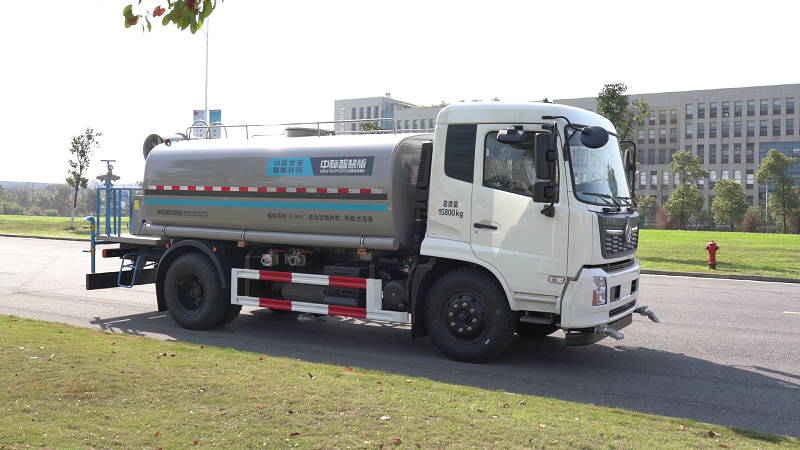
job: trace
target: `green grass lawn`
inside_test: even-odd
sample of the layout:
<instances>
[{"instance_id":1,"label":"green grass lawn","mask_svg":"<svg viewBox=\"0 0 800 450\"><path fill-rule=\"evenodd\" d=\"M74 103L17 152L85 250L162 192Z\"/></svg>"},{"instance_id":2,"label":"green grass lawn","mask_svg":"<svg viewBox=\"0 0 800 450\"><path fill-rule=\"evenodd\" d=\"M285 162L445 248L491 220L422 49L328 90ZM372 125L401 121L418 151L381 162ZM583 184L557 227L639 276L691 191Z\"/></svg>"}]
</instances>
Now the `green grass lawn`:
<instances>
[{"instance_id":1,"label":"green grass lawn","mask_svg":"<svg viewBox=\"0 0 800 450\"><path fill-rule=\"evenodd\" d=\"M624 410L448 384L350 367L340 367L192 344L168 342L0 315L0 449L25 448L77 449L98 448L240 448L465 449L722 449L799 449L798 439L716 426L683 419L662 417Z\"/></svg>"},{"instance_id":2,"label":"green grass lawn","mask_svg":"<svg viewBox=\"0 0 800 450\"><path fill-rule=\"evenodd\" d=\"M53 217L10 215L0 215L0 234L11 235L66 238L90 239L90 223L82 220L83 216L74 218L75 231L69 231L70 217ZM125 216L122 220L122 231L127 232L128 219ZM101 225L105 226L104 218Z\"/></svg>"},{"instance_id":3,"label":"green grass lawn","mask_svg":"<svg viewBox=\"0 0 800 450\"><path fill-rule=\"evenodd\" d=\"M637 255L644 269L686 272L750 275L773 277L800 278L800 235L767 234L753 233L689 231L641 230ZM711 240L715 241L720 248L717 254L717 271L708 268L708 252L704 249Z\"/></svg>"}]
</instances>

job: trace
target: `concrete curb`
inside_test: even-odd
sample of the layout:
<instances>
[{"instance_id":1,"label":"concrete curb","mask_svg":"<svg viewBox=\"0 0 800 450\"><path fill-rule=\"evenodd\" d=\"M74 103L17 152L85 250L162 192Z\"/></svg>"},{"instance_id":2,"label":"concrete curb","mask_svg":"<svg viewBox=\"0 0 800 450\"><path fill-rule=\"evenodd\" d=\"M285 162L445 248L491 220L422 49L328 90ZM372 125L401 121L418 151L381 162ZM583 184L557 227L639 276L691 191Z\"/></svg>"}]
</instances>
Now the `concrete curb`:
<instances>
[{"instance_id":1,"label":"concrete curb","mask_svg":"<svg viewBox=\"0 0 800 450\"><path fill-rule=\"evenodd\" d=\"M745 275L725 274L701 273L680 272L653 270L641 270L641 274L646 274L672 276L680 276L706 278L723 279L729 279L755 281L770 282L793 283L800 283L800 279L783 278L775 277L768 277L756 275L754 276Z\"/></svg>"}]
</instances>

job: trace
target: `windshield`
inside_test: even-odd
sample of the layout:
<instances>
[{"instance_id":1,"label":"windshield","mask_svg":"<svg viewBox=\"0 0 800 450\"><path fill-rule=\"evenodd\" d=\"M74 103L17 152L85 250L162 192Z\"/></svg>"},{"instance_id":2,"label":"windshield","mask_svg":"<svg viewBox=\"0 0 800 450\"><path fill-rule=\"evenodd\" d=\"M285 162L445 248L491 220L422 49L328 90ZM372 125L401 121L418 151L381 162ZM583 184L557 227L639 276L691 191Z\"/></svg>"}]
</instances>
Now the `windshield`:
<instances>
[{"instance_id":1,"label":"windshield","mask_svg":"<svg viewBox=\"0 0 800 450\"><path fill-rule=\"evenodd\" d=\"M572 159L571 164L576 198L583 202L592 204L607 205L614 207L633 205L624 168L617 136L609 135L609 142L601 148L591 149L582 144L580 138L581 131L572 129L568 127L567 131L570 154Z\"/></svg>"}]
</instances>

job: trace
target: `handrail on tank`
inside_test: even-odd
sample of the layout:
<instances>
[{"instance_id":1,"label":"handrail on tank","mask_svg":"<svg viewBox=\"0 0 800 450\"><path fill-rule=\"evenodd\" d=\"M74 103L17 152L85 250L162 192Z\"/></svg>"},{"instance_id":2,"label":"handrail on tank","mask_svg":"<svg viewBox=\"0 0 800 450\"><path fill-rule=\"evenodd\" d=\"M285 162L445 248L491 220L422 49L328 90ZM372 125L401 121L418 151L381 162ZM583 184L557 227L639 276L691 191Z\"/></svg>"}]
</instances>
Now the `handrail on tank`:
<instances>
[{"instance_id":1,"label":"handrail on tank","mask_svg":"<svg viewBox=\"0 0 800 450\"><path fill-rule=\"evenodd\" d=\"M131 188L99 187L96 193L96 208L95 215L97 222L98 235L113 235L120 236L122 233L122 208L123 192L127 192L127 203L128 233L133 234L135 231L131 222L132 214L132 199L135 191L143 192L144 188ZM101 227L102 212L105 211L105 228ZM101 193L105 192L105 201L101 203ZM105 208L101 208L104 204Z\"/></svg>"},{"instance_id":2,"label":"handrail on tank","mask_svg":"<svg viewBox=\"0 0 800 450\"><path fill-rule=\"evenodd\" d=\"M374 130L350 132L344 132L347 134L358 134L375 133L386 134L390 133L395 134L398 132L396 122L394 118L376 118L372 119L347 119L327 121L287 123L269 124L224 125L218 122L210 125L201 120L195 121L194 123L202 122L206 125L196 126L194 125L187 127L185 135L189 140L193 139L190 132L195 129L208 129L214 127L225 129L227 138L227 128L244 128L247 140L251 137L250 132L250 128L308 125L316 125L317 129L317 137L322 136L320 125L323 124L349 123L378 122L392 122L392 130ZM202 138L193 138L197 140Z\"/></svg>"}]
</instances>

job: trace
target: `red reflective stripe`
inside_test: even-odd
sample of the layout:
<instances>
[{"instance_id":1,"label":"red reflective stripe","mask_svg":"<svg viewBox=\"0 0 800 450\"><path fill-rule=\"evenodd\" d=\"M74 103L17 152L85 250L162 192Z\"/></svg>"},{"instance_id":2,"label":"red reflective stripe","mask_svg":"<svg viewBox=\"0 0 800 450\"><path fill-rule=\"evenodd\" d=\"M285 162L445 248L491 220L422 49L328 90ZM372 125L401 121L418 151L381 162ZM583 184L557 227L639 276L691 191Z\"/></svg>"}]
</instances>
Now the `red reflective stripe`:
<instances>
[{"instance_id":1,"label":"red reflective stripe","mask_svg":"<svg viewBox=\"0 0 800 450\"><path fill-rule=\"evenodd\" d=\"M373 191L370 189L360 189L360 193L363 194L369 194Z\"/></svg>"},{"instance_id":2,"label":"red reflective stripe","mask_svg":"<svg viewBox=\"0 0 800 450\"><path fill-rule=\"evenodd\" d=\"M334 276L329 276L329 284L330 286L355 288L366 289L366 279Z\"/></svg>"},{"instance_id":3,"label":"red reflective stripe","mask_svg":"<svg viewBox=\"0 0 800 450\"><path fill-rule=\"evenodd\" d=\"M259 307L263 307L272 309L281 310L292 311L292 302L290 301L274 299L264 298L259 298Z\"/></svg>"},{"instance_id":4,"label":"red reflective stripe","mask_svg":"<svg viewBox=\"0 0 800 450\"><path fill-rule=\"evenodd\" d=\"M249 191L249 188L247 187L239 187L238 189L240 192L244 192Z\"/></svg>"},{"instance_id":5,"label":"red reflective stripe","mask_svg":"<svg viewBox=\"0 0 800 450\"><path fill-rule=\"evenodd\" d=\"M172 188L171 186L172 190L180 190L180 186L172 186Z\"/></svg>"},{"instance_id":6,"label":"red reflective stripe","mask_svg":"<svg viewBox=\"0 0 800 450\"><path fill-rule=\"evenodd\" d=\"M194 191L196 190L196 186L188 186L188 190L190 191Z\"/></svg>"},{"instance_id":7,"label":"red reflective stripe","mask_svg":"<svg viewBox=\"0 0 800 450\"><path fill-rule=\"evenodd\" d=\"M340 193L349 193L349 189L345 188L339 188L337 192Z\"/></svg>"},{"instance_id":8,"label":"red reflective stripe","mask_svg":"<svg viewBox=\"0 0 800 450\"><path fill-rule=\"evenodd\" d=\"M332 316L342 316L359 318L366 319L367 315L366 309L361 308L357 308L342 306L328 305L328 314Z\"/></svg>"},{"instance_id":9,"label":"red reflective stripe","mask_svg":"<svg viewBox=\"0 0 800 450\"><path fill-rule=\"evenodd\" d=\"M229 187L221 187L221 191L228 192L232 189Z\"/></svg>"},{"instance_id":10,"label":"red reflective stripe","mask_svg":"<svg viewBox=\"0 0 800 450\"><path fill-rule=\"evenodd\" d=\"M292 273L288 272L266 271L259 271L259 280L279 281L290 282L292 281Z\"/></svg>"},{"instance_id":11,"label":"red reflective stripe","mask_svg":"<svg viewBox=\"0 0 800 450\"><path fill-rule=\"evenodd\" d=\"M286 192L286 188L282 187L278 187L277 189L276 187L276 192L286 193L284 192Z\"/></svg>"},{"instance_id":12,"label":"red reflective stripe","mask_svg":"<svg viewBox=\"0 0 800 450\"><path fill-rule=\"evenodd\" d=\"M164 186L162 185L158 185L157 187L156 185L156 190L164 190Z\"/></svg>"},{"instance_id":13,"label":"red reflective stripe","mask_svg":"<svg viewBox=\"0 0 800 450\"><path fill-rule=\"evenodd\" d=\"M213 187L211 186L204 186L203 189L205 191L213 191Z\"/></svg>"},{"instance_id":14,"label":"red reflective stripe","mask_svg":"<svg viewBox=\"0 0 800 450\"><path fill-rule=\"evenodd\" d=\"M267 192L267 188L265 187L258 187L257 190L259 192Z\"/></svg>"},{"instance_id":15,"label":"red reflective stripe","mask_svg":"<svg viewBox=\"0 0 800 450\"><path fill-rule=\"evenodd\" d=\"M305 193L307 191L306 188L298 188L297 187L296 192L301 193Z\"/></svg>"}]
</instances>

